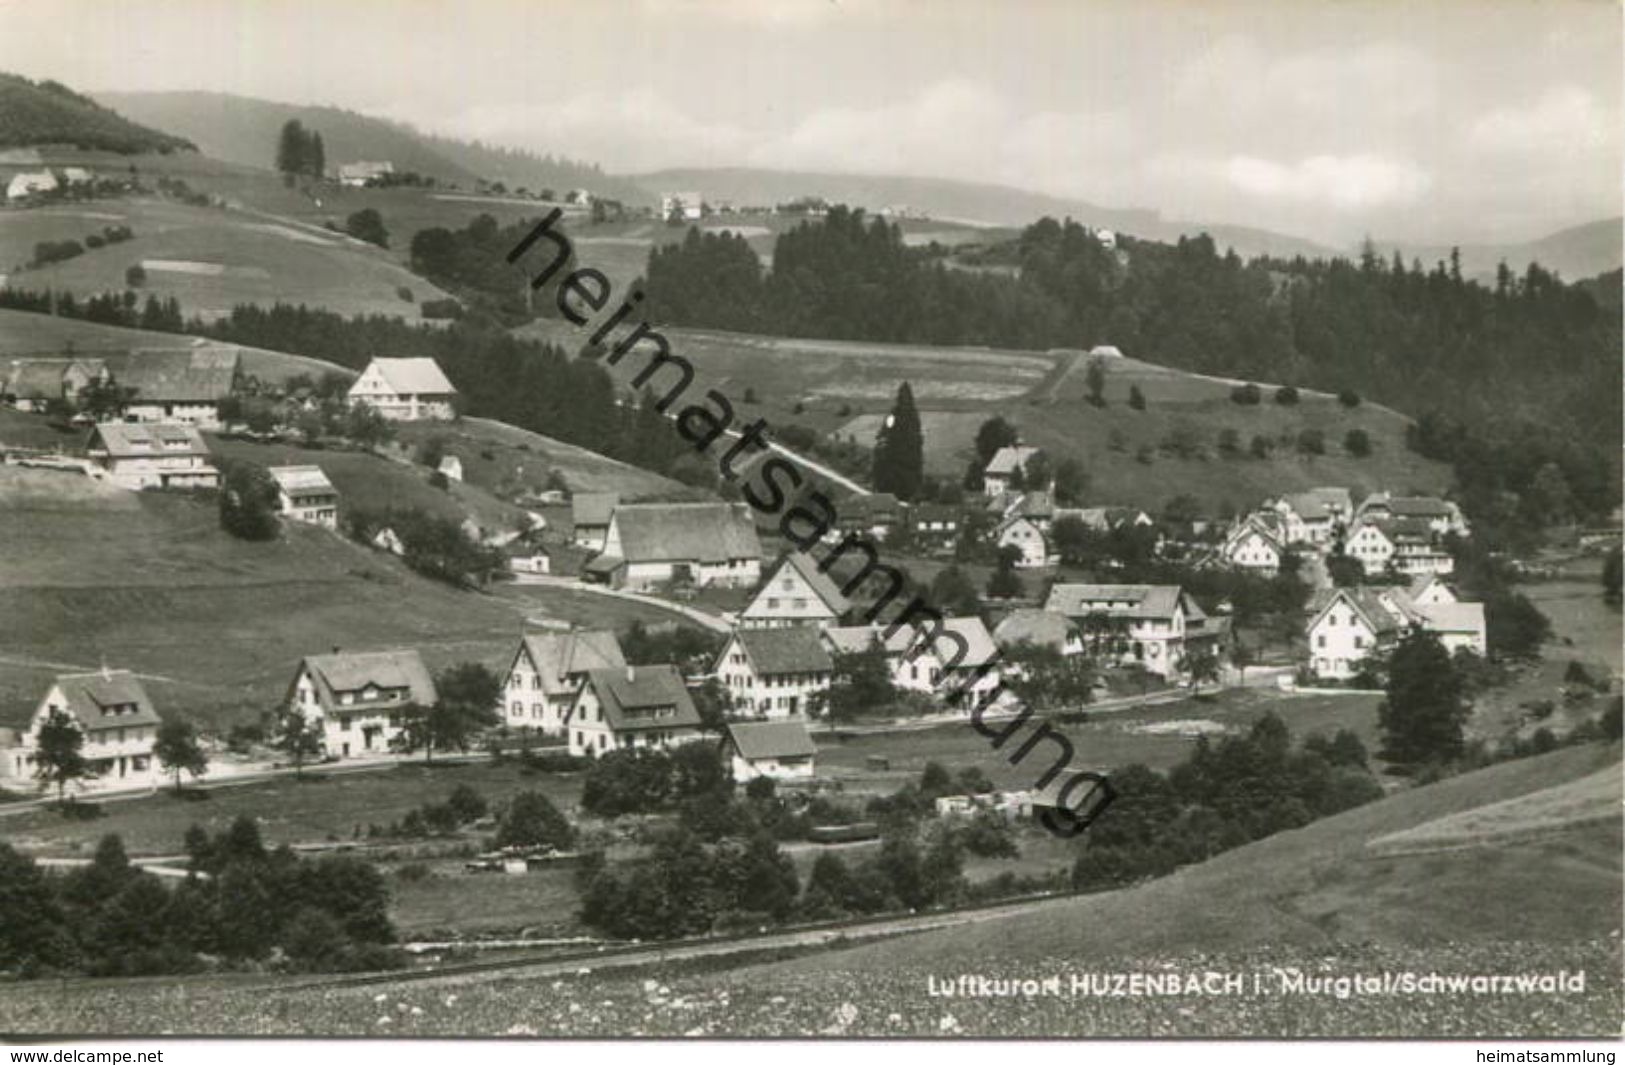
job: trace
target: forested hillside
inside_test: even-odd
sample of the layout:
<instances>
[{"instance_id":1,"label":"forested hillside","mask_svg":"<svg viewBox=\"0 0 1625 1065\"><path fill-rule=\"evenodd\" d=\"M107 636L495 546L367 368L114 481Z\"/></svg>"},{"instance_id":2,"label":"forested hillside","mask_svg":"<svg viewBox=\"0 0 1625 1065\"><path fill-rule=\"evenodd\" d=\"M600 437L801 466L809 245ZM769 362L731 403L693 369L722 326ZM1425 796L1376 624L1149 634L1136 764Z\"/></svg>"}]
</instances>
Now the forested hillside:
<instances>
[{"instance_id":1,"label":"forested hillside","mask_svg":"<svg viewBox=\"0 0 1625 1065\"><path fill-rule=\"evenodd\" d=\"M127 154L196 149L190 141L138 124L53 80L34 82L21 76L0 73L0 147L67 145L86 150L101 150Z\"/></svg>"},{"instance_id":2,"label":"forested hillside","mask_svg":"<svg viewBox=\"0 0 1625 1065\"><path fill-rule=\"evenodd\" d=\"M1206 236L1167 244L1120 238L1118 252L1104 246L1082 226L1045 219L1027 228L1017 240L951 260L946 248L908 248L896 226L841 207L780 237L769 270L739 238L699 233L651 253L647 282L652 315L676 324L801 336L1037 348L1115 345L1138 357L1188 371L1358 392L1424 420L1411 443L1425 454L1455 462L1466 502L1483 518L1506 524L1547 524L1605 513L1617 503L1621 379L1619 313L1600 306L1591 286L1566 284L1536 264L1516 276L1504 268L1491 286L1466 280L1455 259L1427 266L1365 254L1360 260L1252 259L1220 254Z\"/></svg>"}]
</instances>

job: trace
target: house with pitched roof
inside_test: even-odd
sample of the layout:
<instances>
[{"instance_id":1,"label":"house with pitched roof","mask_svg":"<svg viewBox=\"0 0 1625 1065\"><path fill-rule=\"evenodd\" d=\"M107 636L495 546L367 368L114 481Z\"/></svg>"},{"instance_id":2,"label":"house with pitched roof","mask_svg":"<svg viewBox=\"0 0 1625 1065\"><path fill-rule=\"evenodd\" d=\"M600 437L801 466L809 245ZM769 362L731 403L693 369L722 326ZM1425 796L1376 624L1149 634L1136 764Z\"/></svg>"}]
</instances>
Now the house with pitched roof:
<instances>
[{"instance_id":1,"label":"house with pitched roof","mask_svg":"<svg viewBox=\"0 0 1625 1065\"><path fill-rule=\"evenodd\" d=\"M433 706L439 697L430 671L414 649L361 652L338 651L303 658L290 685L287 704L290 711L300 714L308 724L319 726L327 754L343 758L387 753L400 735L412 712Z\"/></svg>"},{"instance_id":2,"label":"house with pitched roof","mask_svg":"<svg viewBox=\"0 0 1625 1065\"><path fill-rule=\"evenodd\" d=\"M1358 516L1362 518L1385 519L1410 519L1424 523L1434 535L1441 537L1450 534L1466 537L1471 532L1463 513L1457 503L1429 496L1395 496L1384 491L1368 496L1360 505Z\"/></svg>"},{"instance_id":3,"label":"house with pitched roof","mask_svg":"<svg viewBox=\"0 0 1625 1065\"><path fill-rule=\"evenodd\" d=\"M939 632L934 626L918 625L889 626L880 624L834 627L823 630L823 637L833 657L878 652L884 653L894 687L939 697L952 705L965 704L998 687L1000 673L997 667L998 650L992 635L978 617L952 617L944 619Z\"/></svg>"},{"instance_id":4,"label":"house with pitched roof","mask_svg":"<svg viewBox=\"0 0 1625 1065\"><path fill-rule=\"evenodd\" d=\"M1025 465L1041 449L1018 445L1001 447L988 462L983 471L984 493L991 498L1001 495L1016 488L1015 480L1018 472L1024 469Z\"/></svg>"},{"instance_id":5,"label":"house with pitched roof","mask_svg":"<svg viewBox=\"0 0 1625 1065\"><path fill-rule=\"evenodd\" d=\"M792 551L781 558L738 617L738 627L745 629L765 629L792 626L826 627L837 623L846 612L849 604L832 579L819 568L812 555L802 551Z\"/></svg>"},{"instance_id":6,"label":"house with pitched roof","mask_svg":"<svg viewBox=\"0 0 1625 1065\"><path fill-rule=\"evenodd\" d=\"M452 420L455 416L456 391L433 358L374 358L350 388L346 397L351 406L364 403L372 407L386 419L402 421L433 420Z\"/></svg>"},{"instance_id":7,"label":"house with pitched roof","mask_svg":"<svg viewBox=\"0 0 1625 1065\"><path fill-rule=\"evenodd\" d=\"M502 549L508 565L509 571L517 575L546 575L552 572L552 552L548 546L532 537L520 536L507 543Z\"/></svg>"},{"instance_id":8,"label":"house with pitched roof","mask_svg":"<svg viewBox=\"0 0 1625 1065\"><path fill-rule=\"evenodd\" d=\"M1286 546L1284 540L1283 523L1278 514L1266 511L1249 517L1237 524L1217 550L1217 556L1223 563L1233 568L1268 576L1274 576L1279 573Z\"/></svg>"},{"instance_id":9,"label":"house with pitched roof","mask_svg":"<svg viewBox=\"0 0 1625 1065\"><path fill-rule=\"evenodd\" d=\"M1370 656L1388 651L1406 630L1413 627L1436 634L1448 652L1466 650L1481 656L1487 652L1487 633L1483 603L1460 601L1452 590L1434 575L1421 575L1406 586L1323 589L1312 596L1306 611L1310 671L1321 679L1348 679L1359 674Z\"/></svg>"},{"instance_id":10,"label":"house with pitched roof","mask_svg":"<svg viewBox=\"0 0 1625 1065\"><path fill-rule=\"evenodd\" d=\"M733 722L726 727L724 751L731 764L734 781L742 783L760 777L769 777L780 781L812 779L815 771L816 746L803 720L794 719L781 721Z\"/></svg>"},{"instance_id":11,"label":"house with pitched roof","mask_svg":"<svg viewBox=\"0 0 1625 1065\"><path fill-rule=\"evenodd\" d=\"M1388 521L1362 517L1356 520L1344 539L1343 550L1346 555L1360 563L1366 576L1376 576L1385 572L1397 549L1387 530Z\"/></svg>"},{"instance_id":12,"label":"house with pitched roof","mask_svg":"<svg viewBox=\"0 0 1625 1065\"><path fill-rule=\"evenodd\" d=\"M1063 615L1037 608L1019 608L1006 615L994 628L992 634L994 642L1000 650L1008 651L1023 644L1051 649L1065 656L1083 653L1083 641L1076 624Z\"/></svg>"},{"instance_id":13,"label":"house with pitched roof","mask_svg":"<svg viewBox=\"0 0 1625 1065\"><path fill-rule=\"evenodd\" d=\"M287 519L332 529L337 529L338 492L318 465L269 467L267 471L278 488L278 512Z\"/></svg>"},{"instance_id":14,"label":"house with pitched roof","mask_svg":"<svg viewBox=\"0 0 1625 1065\"><path fill-rule=\"evenodd\" d=\"M1020 554L1014 565L1023 568L1036 568L1048 565L1051 560L1048 541L1043 528L1032 518L1020 513L1016 513L1000 522L995 531L995 542L998 548L1012 547Z\"/></svg>"},{"instance_id":15,"label":"house with pitched roof","mask_svg":"<svg viewBox=\"0 0 1625 1065\"><path fill-rule=\"evenodd\" d=\"M21 201L36 195L56 191L60 185L52 172L47 169L33 172L20 172L12 176L7 185L6 192L7 199L11 201Z\"/></svg>"},{"instance_id":16,"label":"house with pitched roof","mask_svg":"<svg viewBox=\"0 0 1625 1065\"><path fill-rule=\"evenodd\" d=\"M1058 583L1052 587L1043 609L1069 619L1078 627L1086 650L1100 658L1123 665L1138 665L1153 674L1169 679L1182 673L1187 656L1200 649L1218 653L1227 629L1218 618L1210 618L1189 594L1174 585L1080 584Z\"/></svg>"},{"instance_id":17,"label":"house with pitched roof","mask_svg":"<svg viewBox=\"0 0 1625 1065\"><path fill-rule=\"evenodd\" d=\"M588 674L591 670L625 668L625 659L615 634L606 630L579 630L529 634L520 638L503 681L504 720L510 728L527 729L562 735L567 717Z\"/></svg>"},{"instance_id":18,"label":"house with pitched roof","mask_svg":"<svg viewBox=\"0 0 1625 1065\"><path fill-rule=\"evenodd\" d=\"M196 428L183 425L156 424L102 423L92 429L87 449L88 458L107 480L122 487L134 490L150 488L212 488L218 486L220 477L209 450Z\"/></svg>"},{"instance_id":19,"label":"house with pitched roof","mask_svg":"<svg viewBox=\"0 0 1625 1065\"><path fill-rule=\"evenodd\" d=\"M1307 544L1319 547L1329 546L1335 539L1338 533L1354 516L1352 496L1345 487L1319 487L1271 501L1263 508L1279 515L1282 521L1281 538L1285 545Z\"/></svg>"},{"instance_id":20,"label":"house with pitched roof","mask_svg":"<svg viewBox=\"0 0 1625 1065\"><path fill-rule=\"evenodd\" d=\"M348 187L365 187L371 182L394 173L393 163L389 161L359 161L342 164L338 167L338 177L341 184Z\"/></svg>"},{"instance_id":21,"label":"house with pitched roof","mask_svg":"<svg viewBox=\"0 0 1625 1065\"><path fill-rule=\"evenodd\" d=\"M85 790L151 786L159 781L159 769L153 750L161 720L139 678L130 671L104 669L99 672L57 675L23 731L10 731L10 741L0 748L0 785L20 791L33 786L40 729L56 711L66 714L84 735L81 753L96 776L75 786Z\"/></svg>"},{"instance_id":22,"label":"house with pitched roof","mask_svg":"<svg viewBox=\"0 0 1625 1065\"><path fill-rule=\"evenodd\" d=\"M964 507L938 503L914 503L904 512L903 521L917 549L929 553L950 553L956 548L964 520Z\"/></svg>"},{"instance_id":23,"label":"house with pitched roof","mask_svg":"<svg viewBox=\"0 0 1625 1065\"><path fill-rule=\"evenodd\" d=\"M574 756L599 755L615 749L651 748L666 749L703 738L700 715L675 666L662 664L589 670L566 718L569 750Z\"/></svg>"},{"instance_id":24,"label":"house with pitched roof","mask_svg":"<svg viewBox=\"0 0 1625 1065\"><path fill-rule=\"evenodd\" d=\"M621 505L612 512L602 554L588 563L587 573L622 589L648 590L670 582L687 583L697 586L752 587L760 580L762 551L750 509L744 504L711 503Z\"/></svg>"},{"instance_id":25,"label":"house with pitched roof","mask_svg":"<svg viewBox=\"0 0 1625 1065\"><path fill-rule=\"evenodd\" d=\"M611 514L621 501L617 493L599 493L579 492L572 494L570 501L573 528L572 537L575 545L594 551L602 551L607 537Z\"/></svg>"},{"instance_id":26,"label":"house with pitched roof","mask_svg":"<svg viewBox=\"0 0 1625 1065\"><path fill-rule=\"evenodd\" d=\"M0 363L0 400L23 412L42 412L49 403L60 401L74 402L90 384L106 381L109 376L105 361L101 359L23 358Z\"/></svg>"},{"instance_id":27,"label":"house with pitched roof","mask_svg":"<svg viewBox=\"0 0 1625 1065\"><path fill-rule=\"evenodd\" d=\"M887 493L872 493L865 495L856 495L843 499L836 516L836 523L826 538L833 543L849 533L868 537L876 541L885 541L902 523L904 507L894 494Z\"/></svg>"},{"instance_id":28,"label":"house with pitched roof","mask_svg":"<svg viewBox=\"0 0 1625 1065\"><path fill-rule=\"evenodd\" d=\"M116 385L134 391L122 414L123 420L144 423L178 423L205 429L221 428L220 404L240 388L241 379L239 350L233 347L199 344L187 349L139 349L117 363L111 374Z\"/></svg>"},{"instance_id":29,"label":"house with pitched roof","mask_svg":"<svg viewBox=\"0 0 1625 1065\"><path fill-rule=\"evenodd\" d=\"M735 629L712 665L712 671L727 693L730 707L738 715L765 718L801 717L813 713L830 687L834 666L829 650L815 626L795 626L771 628Z\"/></svg>"}]
</instances>

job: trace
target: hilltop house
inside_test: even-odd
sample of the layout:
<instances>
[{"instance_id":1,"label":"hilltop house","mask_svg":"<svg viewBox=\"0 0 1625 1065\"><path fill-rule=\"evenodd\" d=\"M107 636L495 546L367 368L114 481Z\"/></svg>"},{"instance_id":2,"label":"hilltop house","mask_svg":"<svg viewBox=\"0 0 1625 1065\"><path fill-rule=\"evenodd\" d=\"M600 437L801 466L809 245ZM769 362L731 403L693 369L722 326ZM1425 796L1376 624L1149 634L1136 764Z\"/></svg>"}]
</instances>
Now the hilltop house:
<instances>
[{"instance_id":1,"label":"hilltop house","mask_svg":"<svg viewBox=\"0 0 1625 1065\"><path fill-rule=\"evenodd\" d=\"M602 554L588 563L587 572L620 588L647 590L668 582L686 582L698 586L753 587L760 579L761 548L749 509L743 504L711 503L623 505L613 510Z\"/></svg>"},{"instance_id":2,"label":"hilltop house","mask_svg":"<svg viewBox=\"0 0 1625 1065\"><path fill-rule=\"evenodd\" d=\"M810 714L830 687L833 670L833 661L817 629L809 626L736 630L725 644L711 668L726 691L733 711L763 718L795 717Z\"/></svg>"},{"instance_id":3,"label":"hilltop house","mask_svg":"<svg viewBox=\"0 0 1625 1065\"><path fill-rule=\"evenodd\" d=\"M85 736L81 752L96 776L75 786L88 790L155 785L160 773L153 751L161 720L138 677L130 671L104 669L96 673L58 675L36 709L26 730L12 734L0 750L0 785L16 789L34 784L39 730L57 710L68 715Z\"/></svg>"},{"instance_id":4,"label":"hilltop house","mask_svg":"<svg viewBox=\"0 0 1625 1065\"><path fill-rule=\"evenodd\" d=\"M13 175L8 183L6 191L7 199L14 202L26 199L37 194L56 191L59 187L58 181L49 169L32 172L21 172Z\"/></svg>"},{"instance_id":5,"label":"hilltop house","mask_svg":"<svg viewBox=\"0 0 1625 1065\"><path fill-rule=\"evenodd\" d=\"M832 579L819 569L811 554L793 550L783 557L738 616L739 628L758 629L803 625L823 627L837 623L849 605Z\"/></svg>"},{"instance_id":6,"label":"hilltop house","mask_svg":"<svg viewBox=\"0 0 1625 1065\"><path fill-rule=\"evenodd\" d=\"M675 211L683 221L698 221L703 215L703 200L700 193L691 191L662 193L660 199L660 216L662 220L670 220Z\"/></svg>"},{"instance_id":7,"label":"hilltop house","mask_svg":"<svg viewBox=\"0 0 1625 1065\"><path fill-rule=\"evenodd\" d=\"M1422 575L1405 587L1379 588L1343 588L1322 590L1309 600L1307 626L1311 672L1321 679L1348 679L1359 674L1369 656L1388 651L1406 629L1414 627L1436 634L1447 651L1467 650L1482 656L1487 650L1484 604L1460 601L1449 587L1432 575Z\"/></svg>"},{"instance_id":8,"label":"hilltop house","mask_svg":"<svg viewBox=\"0 0 1625 1065\"><path fill-rule=\"evenodd\" d=\"M206 429L221 428L220 405L240 386L240 359L238 349L204 346L181 350L137 350L118 364L112 373L115 384L134 391L122 414L125 421L144 423L180 423Z\"/></svg>"},{"instance_id":9,"label":"hilltop house","mask_svg":"<svg viewBox=\"0 0 1625 1065\"><path fill-rule=\"evenodd\" d=\"M219 472L210 462L211 454L196 428L180 425L146 425L119 423L105 423L94 426L88 446L89 460L103 472L104 478L122 487L134 490L149 488L211 488L219 485Z\"/></svg>"},{"instance_id":10,"label":"hilltop house","mask_svg":"<svg viewBox=\"0 0 1625 1065\"><path fill-rule=\"evenodd\" d=\"M504 682L504 719L509 728L528 728L554 734L563 734L567 716L590 670L624 668L625 662L621 648L613 632L601 630L578 630L573 632L529 634L521 638L512 658Z\"/></svg>"},{"instance_id":11,"label":"hilltop house","mask_svg":"<svg viewBox=\"0 0 1625 1065\"><path fill-rule=\"evenodd\" d=\"M614 749L649 748L666 749L702 738L700 716L675 666L664 664L589 670L566 718L570 754L579 756L601 754Z\"/></svg>"},{"instance_id":12,"label":"hilltop house","mask_svg":"<svg viewBox=\"0 0 1625 1065\"><path fill-rule=\"evenodd\" d=\"M1035 447L1013 445L1000 448L989 461L983 471L984 492L989 498L1001 495L1017 487L1016 480L1018 471L1022 471L1025 465L1040 450Z\"/></svg>"},{"instance_id":13,"label":"hilltop house","mask_svg":"<svg viewBox=\"0 0 1625 1065\"><path fill-rule=\"evenodd\" d=\"M724 749L731 763L734 781L747 782L758 777L768 777L778 780L804 780L814 777L816 748L804 722L797 720L784 721L734 722L727 725Z\"/></svg>"},{"instance_id":14,"label":"hilltop house","mask_svg":"<svg viewBox=\"0 0 1625 1065\"><path fill-rule=\"evenodd\" d=\"M1237 525L1228 535L1217 551L1219 560L1234 568L1272 577L1279 573L1285 549L1282 531L1282 521L1276 513L1268 511L1249 517Z\"/></svg>"},{"instance_id":15,"label":"hilltop house","mask_svg":"<svg viewBox=\"0 0 1625 1065\"><path fill-rule=\"evenodd\" d=\"M340 184L349 187L364 187L375 180L394 173L393 163L389 161L359 161L339 165L338 174Z\"/></svg>"},{"instance_id":16,"label":"hilltop house","mask_svg":"<svg viewBox=\"0 0 1625 1065\"><path fill-rule=\"evenodd\" d=\"M1226 628L1216 619L1210 619L1191 596L1175 585L1061 584L1054 585L1043 609L1070 619L1080 630L1085 648L1098 656L1143 667L1146 671L1168 679L1180 674L1190 653L1200 650L1219 651L1217 644Z\"/></svg>"},{"instance_id":17,"label":"hilltop house","mask_svg":"<svg viewBox=\"0 0 1625 1065\"><path fill-rule=\"evenodd\" d=\"M594 551L602 551L608 532L610 517L620 501L617 493L591 493L579 492L572 494L570 502L573 527L572 538L575 545Z\"/></svg>"},{"instance_id":18,"label":"hilltop house","mask_svg":"<svg viewBox=\"0 0 1625 1065\"><path fill-rule=\"evenodd\" d=\"M431 675L416 650L394 650L370 652L335 652L303 658L288 692L288 708L302 716L308 725L320 726L325 752L342 758L387 752L404 729L406 713L433 706L439 697Z\"/></svg>"},{"instance_id":19,"label":"hilltop house","mask_svg":"<svg viewBox=\"0 0 1625 1065\"><path fill-rule=\"evenodd\" d=\"M269 467L268 472L278 488L278 510L285 518L332 529L337 528L338 492L318 465Z\"/></svg>"},{"instance_id":20,"label":"hilltop house","mask_svg":"<svg viewBox=\"0 0 1625 1065\"><path fill-rule=\"evenodd\" d=\"M385 419L401 421L449 420L455 417L456 391L432 358L374 358L348 391L348 401L352 406L363 403L375 408Z\"/></svg>"}]
</instances>

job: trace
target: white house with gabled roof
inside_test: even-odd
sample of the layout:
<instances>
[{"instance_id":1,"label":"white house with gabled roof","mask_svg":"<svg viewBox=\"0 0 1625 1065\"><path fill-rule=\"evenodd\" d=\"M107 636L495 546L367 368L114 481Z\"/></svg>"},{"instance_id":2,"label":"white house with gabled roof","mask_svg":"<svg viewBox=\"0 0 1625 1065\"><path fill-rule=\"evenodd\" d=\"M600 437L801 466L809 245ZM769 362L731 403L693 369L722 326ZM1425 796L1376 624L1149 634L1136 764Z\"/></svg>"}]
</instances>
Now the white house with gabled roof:
<instances>
[{"instance_id":1,"label":"white house with gabled roof","mask_svg":"<svg viewBox=\"0 0 1625 1065\"><path fill-rule=\"evenodd\" d=\"M318 465L269 467L268 472L278 487L278 511L287 519L332 529L337 528L338 492Z\"/></svg>"},{"instance_id":2,"label":"white house with gabled roof","mask_svg":"<svg viewBox=\"0 0 1625 1065\"><path fill-rule=\"evenodd\" d=\"M0 784L18 791L35 785L39 731L57 711L66 715L85 737L79 753L88 761L94 776L69 786L84 791L156 785L160 771L153 751L161 720L137 675L127 670L103 669L99 672L58 675L41 700L24 731L1 729L9 741L0 743Z\"/></svg>"},{"instance_id":3,"label":"white house with gabled roof","mask_svg":"<svg viewBox=\"0 0 1625 1065\"><path fill-rule=\"evenodd\" d=\"M304 657L289 688L287 708L320 729L326 753L342 758L388 753L407 725L410 714L432 707L439 698L432 676L416 650L403 649L366 652L337 651Z\"/></svg>"},{"instance_id":4,"label":"white house with gabled roof","mask_svg":"<svg viewBox=\"0 0 1625 1065\"><path fill-rule=\"evenodd\" d=\"M774 628L736 629L722 649L711 670L728 694L730 709L738 713L763 718L801 717L813 712L831 685L834 663L817 627L798 625Z\"/></svg>"},{"instance_id":5,"label":"white house with gabled roof","mask_svg":"<svg viewBox=\"0 0 1625 1065\"><path fill-rule=\"evenodd\" d=\"M530 633L519 640L504 680L504 719L509 728L537 730L550 734L562 734L571 708L590 670L625 667L623 652L614 633L606 630L578 630L569 632Z\"/></svg>"},{"instance_id":6,"label":"white house with gabled roof","mask_svg":"<svg viewBox=\"0 0 1625 1065\"><path fill-rule=\"evenodd\" d=\"M352 406L363 403L374 408L386 419L400 421L449 420L455 417L456 391L433 358L374 358L350 388L346 398Z\"/></svg>"},{"instance_id":7,"label":"white house with gabled roof","mask_svg":"<svg viewBox=\"0 0 1625 1065\"><path fill-rule=\"evenodd\" d=\"M819 568L814 558L805 552L792 551L781 558L738 617L738 627L749 629L778 628L792 626L810 626L821 628L836 624L849 607L849 603L831 578Z\"/></svg>"}]
</instances>

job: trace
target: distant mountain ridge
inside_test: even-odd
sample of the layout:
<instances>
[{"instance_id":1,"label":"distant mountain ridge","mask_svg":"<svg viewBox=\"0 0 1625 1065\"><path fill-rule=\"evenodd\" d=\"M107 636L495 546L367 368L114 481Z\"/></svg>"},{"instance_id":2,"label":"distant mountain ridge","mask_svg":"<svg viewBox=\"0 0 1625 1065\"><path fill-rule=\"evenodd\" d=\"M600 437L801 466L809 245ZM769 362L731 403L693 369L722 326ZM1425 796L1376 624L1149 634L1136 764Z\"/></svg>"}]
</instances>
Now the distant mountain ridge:
<instances>
[{"instance_id":1,"label":"distant mountain ridge","mask_svg":"<svg viewBox=\"0 0 1625 1065\"><path fill-rule=\"evenodd\" d=\"M1465 244L1460 247L1463 274L1487 279L1494 276L1498 264L1504 260L1515 273L1522 273L1531 260L1571 281L1591 278L1620 268L1625 258L1624 218L1616 217L1570 227L1531 241L1511 244ZM1440 260L1449 259L1449 247L1433 245L1408 245L1401 243L1396 246L1407 262L1416 257L1427 267ZM1395 247L1392 242L1379 245L1385 255L1391 255Z\"/></svg>"},{"instance_id":2,"label":"distant mountain ridge","mask_svg":"<svg viewBox=\"0 0 1625 1065\"><path fill-rule=\"evenodd\" d=\"M36 82L20 76L0 72L0 148L35 147L65 145L79 149L108 151L125 154L196 149L192 141L133 122L111 109L52 80Z\"/></svg>"},{"instance_id":3,"label":"distant mountain ridge","mask_svg":"<svg viewBox=\"0 0 1625 1065\"><path fill-rule=\"evenodd\" d=\"M398 171L411 171L472 188L477 179L502 182L510 188L567 190L579 186L620 199L640 192L630 183L605 174L598 166L565 158L456 140L420 131L407 124L334 107L293 104L216 92L100 92L97 99L147 123L191 137L204 153L223 161L270 169L282 124L293 118L322 133L329 167L362 160L389 160Z\"/></svg>"}]
</instances>

